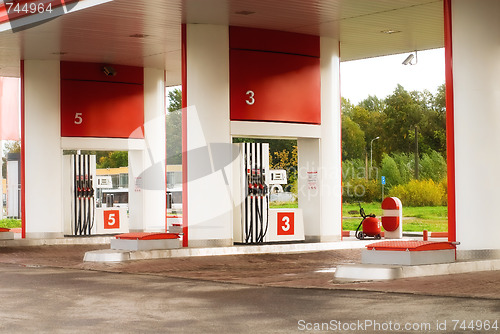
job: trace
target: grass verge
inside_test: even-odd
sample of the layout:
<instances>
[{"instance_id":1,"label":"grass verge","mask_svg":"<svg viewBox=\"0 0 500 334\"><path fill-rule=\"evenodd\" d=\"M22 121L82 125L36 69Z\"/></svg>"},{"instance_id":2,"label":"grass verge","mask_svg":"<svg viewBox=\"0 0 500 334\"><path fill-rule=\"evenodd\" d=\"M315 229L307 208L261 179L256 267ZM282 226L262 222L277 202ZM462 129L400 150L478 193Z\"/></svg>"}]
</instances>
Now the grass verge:
<instances>
[{"instance_id":1,"label":"grass verge","mask_svg":"<svg viewBox=\"0 0 500 334\"><path fill-rule=\"evenodd\" d=\"M419 232L426 230L433 232L445 232L448 230L447 215L447 206L437 206L435 207L403 207L403 214L405 218L403 222L403 231L408 232ZM361 221L359 213L359 205L356 203L352 204L344 203L342 208L343 216L343 230L355 230ZM367 214L375 213L379 220L382 214L381 203L360 203ZM284 208L298 208L298 202L272 202L269 207L275 209Z\"/></svg>"},{"instance_id":2,"label":"grass verge","mask_svg":"<svg viewBox=\"0 0 500 334\"><path fill-rule=\"evenodd\" d=\"M294 202L271 202L269 206L269 208L273 209L290 208L298 208L298 202L296 201Z\"/></svg>"},{"instance_id":3,"label":"grass verge","mask_svg":"<svg viewBox=\"0 0 500 334\"><path fill-rule=\"evenodd\" d=\"M448 232L448 224L447 220L437 220L417 219L412 219L404 219L403 224L403 231L408 232L422 232L423 230L427 230L433 232ZM356 230L362 219L350 218L348 219L343 219L343 230L347 231L351 230L352 231Z\"/></svg>"},{"instance_id":4,"label":"grass verge","mask_svg":"<svg viewBox=\"0 0 500 334\"><path fill-rule=\"evenodd\" d=\"M412 217L429 220L439 219L447 219L447 206L423 207L407 207L403 206L403 213L404 217ZM359 217L359 206L356 202L355 204L344 203L342 211L343 213L343 217ZM375 203L361 203L362 206L367 214L373 213L378 216L382 215L381 203Z\"/></svg>"},{"instance_id":5,"label":"grass verge","mask_svg":"<svg viewBox=\"0 0 500 334\"><path fill-rule=\"evenodd\" d=\"M435 232L445 232L448 230L447 211L447 206L423 207L403 207L403 216L406 217L403 222L403 231L408 232L420 232L424 230ZM355 230L361 221L361 218L345 218L348 217L359 217L359 207L358 203L352 204L343 203L343 230ZM381 203L361 203L362 206L367 214L375 213L379 219L382 214Z\"/></svg>"},{"instance_id":6,"label":"grass verge","mask_svg":"<svg viewBox=\"0 0 500 334\"><path fill-rule=\"evenodd\" d=\"M21 228L21 220L17 219L7 218L5 219L1 219L0 222L0 228Z\"/></svg>"}]
</instances>

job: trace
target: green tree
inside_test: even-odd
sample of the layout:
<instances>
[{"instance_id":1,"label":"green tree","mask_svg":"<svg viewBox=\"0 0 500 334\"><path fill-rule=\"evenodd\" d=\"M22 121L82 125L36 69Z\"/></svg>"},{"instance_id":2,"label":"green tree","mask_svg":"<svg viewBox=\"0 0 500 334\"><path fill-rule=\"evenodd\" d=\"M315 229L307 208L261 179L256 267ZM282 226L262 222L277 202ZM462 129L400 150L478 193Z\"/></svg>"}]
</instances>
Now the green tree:
<instances>
[{"instance_id":1,"label":"green tree","mask_svg":"<svg viewBox=\"0 0 500 334\"><path fill-rule=\"evenodd\" d=\"M395 162L398 167L401 180L401 184L405 184L409 182L413 178L414 174L414 155L401 152L399 153L395 153L391 154L391 156Z\"/></svg>"},{"instance_id":2,"label":"green tree","mask_svg":"<svg viewBox=\"0 0 500 334\"><path fill-rule=\"evenodd\" d=\"M20 153L21 149L21 142L19 141L4 141L4 155L6 155L9 153Z\"/></svg>"},{"instance_id":3,"label":"green tree","mask_svg":"<svg viewBox=\"0 0 500 334\"><path fill-rule=\"evenodd\" d=\"M182 106L182 92L180 89L176 88L175 89L168 92L168 98L169 104L167 110L170 112L181 110Z\"/></svg>"},{"instance_id":4,"label":"green tree","mask_svg":"<svg viewBox=\"0 0 500 334\"><path fill-rule=\"evenodd\" d=\"M270 158L269 160L270 166L276 166L280 164L282 160L283 156L281 155L276 155L275 152L281 152L286 151L289 159L292 159L292 155L297 145L297 140L281 139L276 139L264 138L266 139L253 138L235 137L233 139L233 143L269 143L269 154Z\"/></svg>"},{"instance_id":5,"label":"green tree","mask_svg":"<svg viewBox=\"0 0 500 334\"><path fill-rule=\"evenodd\" d=\"M381 175L386 176L386 186L389 188L393 187L393 186L401 184L402 179L400 173L398 166L394 159L390 156L384 153L381 164Z\"/></svg>"},{"instance_id":6,"label":"green tree","mask_svg":"<svg viewBox=\"0 0 500 334\"><path fill-rule=\"evenodd\" d=\"M433 99L432 107L431 112L429 116L429 126L428 133L427 137L431 140L433 144L431 145L432 149L439 152L444 156L446 156L446 88L445 84L441 84L443 85L439 86L436 94Z\"/></svg>"},{"instance_id":7,"label":"green tree","mask_svg":"<svg viewBox=\"0 0 500 334\"><path fill-rule=\"evenodd\" d=\"M269 143L269 161L270 169L284 169L287 171L288 187L284 190L288 191L296 189L298 162L298 157L297 140L281 139L273 139L267 138L263 139L257 138L233 137L233 143Z\"/></svg>"},{"instance_id":8,"label":"green tree","mask_svg":"<svg viewBox=\"0 0 500 334\"><path fill-rule=\"evenodd\" d=\"M418 139L419 153L419 164L420 178L442 182L446 175L446 115L445 86L443 83L438 89L435 95L426 90L408 92L401 85L397 85L393 93L382 100L374 96L369 96L357 105L353 105L349 100L342 99L342 111L343 183L348 182L354 173L354 158L359 158L359 167L364 166L365 162L361 153L351 154L359 144L360 134L364 134L365 149L370 155L370 144L373 139L380 136L380 140L373 142L373 167L380 166L380 173L386 176L389 185L399 184L403 185L407 184L414 178L415 168L415 143ZM418 127L418 138L415 138L415 127Z\"/></svg>"},{"instance_id":9,"label":"green tree","mask_svg":"<svg viewBox=\"0 0 500 334\"><path fill-rule=\"evenodd\" d=\"M170 111L172 112L167 113L166 118L166 140L167 164L171 165L178 164L182 164L182 110Z\"/></svg>"},{"instance_id":10,"label":"green tree","mask_svg":"<svg viewBox=\"0 0 500 334\"><path fill-rule=\"evenodd\" d=\"M269 155L273 157L270 161L270 169L283 169L287 171L287 184L289 185L288 189L284 189L289 192L291 188L295 193L297 190L297 176L298 156L298 152L296 144L290 152L286 149L279 151L274 149ZM294 141L286 140L285 141L292 142Z\"/></svg>"},{"instance_id":11,"label":"green tree","mask_svg":"<svg viewBox=\"0 0 500 334\"><path fill-rule=\"evenodd\" d=\"M415 102L421 106L422 117L418 125L419 129L419 151L423 153L429 153L434 150L444 154L446 151L446 124L445 105L440 104L444 102L443 98L444 92L444 84L438 90L437 96L433 96L430 92L426 90L422 92L412 92L411 94Z\"/></svg>"},{"instance_id":12,"label":"green tree","mask_svg":"<svg viewBox=\"0 0 500 334\"><path fill-rule=\"evenodd\" d=\"M387 152L413 152L414 142L411 133L414 133L414 128L419 124L422 119L422 107L415 98L400 85L398 85L393 94L386 98L386 107L383 112L386 116L383 128L384 132L382 139L385 145Z\"/></svg>"},{"instance_id":13,"label":"green tree","mask_svg":"<svg viewBox=\"0 0 500 334\"><path fill-rule=\"evenodd\" d=\"M447 165L445 160L439 152L433 150L429 153L424 153L420 162L421 167L420 171L420 175L422 179L431 179L436 182L439 182L446 178L447 172Z\"/></svg>"},{"instance_id":14,"label":"green tree","mask_svg":"<svg viewBox=\"0 0 500 334\"><path fill-rule=\"evenodd\" d=\"M360 129L363 131L365 140L365 151L373 154L373 161L380 161L382 153L384 152L383 142L379 141L375 144L370 146L371 140L379 136L383 133L382 126L384 122L385 115L378 111L371 111L364 108L358 105L358 106L353 107L350 113L350 117L355 123L359 125ZM372 150L373 148L373 152L369 152Z\"/></svg>"},{"instance_id":15,"label":"green tree","mask_svg":"<svg viewBox=\"0 0 500 334\"><path fill-rule=\"evenodd\" d=\"M341 99L341 110L342 114L347 115L349 116L351 111L354 106L350 101L349 99L345 99L343 96Z\"/></svg>"},{"instance_id":16,"label":"green tree","mask_svg":"<svg viewBox=\"0 0 500 334\"><path fill-rule=\"evenodd\" d=\"M108 154L109 155L98 158L97 167L98 168L113 168L124 167L128 166L128 152L124 151L116 151L114 152L108 152Z\"/></svg>"},{"instance_id":17,"label":"green tree","mask_svg":"<svg viewBox=\"0 0 500 334\"><path fill-rule=\"evenodd\" d=\"M366 171L365 160L359 159L353 159L351 160L346 160L342 162L342 180L345 181L362 178L365 179L366 177Z\"/></svg>"},{"instance_id":18,"label":"green tree","mask_svg":"<svg viewBox=\"0 0 500 334\"><path fill-rule=\"evenodd\" d=\"M166 116L166 140L167 164L171 165L176 164L182 164L182 112L181 108L182 104L182 93L180 89L175 89L168 92L169 104L167 108L168 112Z\"/></svg>"},{"instance_id":19,"label":"green tree","mask_svg":"<svg viewBox=\"0 0 500 334\"><path fill-rule=\"evenodd\" d=\"M445 116L446 108L446 86L447 85L443 84L438 87L436 95L434 97L433 104L433 108L441 114Z\"/></svg>"},{"instance_id":20,"label":"green tree","mask_svg":"<svg viewBox=\"0 0 500 334\"><path fill-rule=\"evenodd\" d=\"M358 124L350 119L348 115L342 115L342 160L356 159L360 159L364 156L366 144L365 139L365 135Z\"/></svg>"},{"instance_id":21,"label":"green tree","mask_svg":"<svg viewBox=\"0 0 500 334\"><path fill-rule=\"evenodd\" d=\"M358 106L363 108L371 112L381 112L385 109L385 105L384 101L375 96L369 95L369 96L358 104Z\"/></svg>"},{"instance_id":22,"label":"green tree","mask_svg":"<svg viewBox=\"0 0 500 334\"><path fill-rule=\"evenodd\" d=\"M4 178L5 178L7 174L6 169L7 171L7 154L12 153L20 153L21 151L21 141L4 141L3 155L2 160L2 174Z\"/></svg>"}]
</instances>

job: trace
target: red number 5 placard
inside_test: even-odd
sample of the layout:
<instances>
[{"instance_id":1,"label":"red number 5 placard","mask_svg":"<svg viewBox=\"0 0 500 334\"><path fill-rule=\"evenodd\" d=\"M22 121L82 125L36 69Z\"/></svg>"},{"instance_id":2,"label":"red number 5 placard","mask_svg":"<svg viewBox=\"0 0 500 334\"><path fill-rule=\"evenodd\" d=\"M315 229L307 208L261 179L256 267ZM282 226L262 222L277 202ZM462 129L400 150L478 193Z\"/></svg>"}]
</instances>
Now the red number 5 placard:
<instances>
[{"instance_id":1,"label":"red number 5 placard","mask_svg":"<svg viewBox=\"0 0 500 334\"><path fill-rule=\"evenodd\" d=\"M120 219L119 210L109 210L103 212L104 216L104 229L119 229L120 227Z\"/></svg>"}]
</instances>

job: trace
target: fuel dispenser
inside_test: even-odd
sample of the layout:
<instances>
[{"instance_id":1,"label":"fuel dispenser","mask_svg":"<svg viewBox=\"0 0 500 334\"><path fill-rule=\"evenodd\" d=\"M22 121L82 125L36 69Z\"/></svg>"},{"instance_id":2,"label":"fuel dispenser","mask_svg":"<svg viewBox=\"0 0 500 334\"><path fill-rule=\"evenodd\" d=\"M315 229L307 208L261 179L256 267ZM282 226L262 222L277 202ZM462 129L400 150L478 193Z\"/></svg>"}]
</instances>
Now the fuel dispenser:
<instances>
[{"instance_id":1,"label":"fuel dispenser","mask_svg":"<svg viewBox=\"0 0 500 334\"><path fill-rule=\"evenodd\" d=\"M94 181L96 178L96 155L77 154L69 156L71 168L71 206L71 235L81 236L86 235L90 235L95 231L94 227L96 207L95 188Z\"/></svg>"},{"instance_id":2,"label":"fuel dispenser","mask_svg":"<svg viewBox=\"0 0 500 334\"><path fill-rule=\"evenodd\" d=\"M63 155L63 183L64 193L63 200L64 234L70 236L82 236L129 233L128 214L128 207L114 207L112 195L108 199L108 205L101 207L97 207L97 188L103 189L103 184L98 184L96 173L96 156L85 154Z\"/></svg>"},{"instance_id":3,"label":"fuel dispenser","mask_svg":"<svg viewBox=\"0 0 500 334\"><path fill-rule=\"evenodd\" d=\"M233 190L235 206L233 213L233 239L235 243L252 244L258 244L271 242L305 241L302 209L269 209L270 197L271 172L269 168L269 143L244 143L235 144L233 164Z\"/></svg>"},{"instance_id":4,"label":"fuel dispenser","mask_svg":"<svg viewBox=\"0 0 500 334\"><path fill-rule=\"evenodd\" d=\"M235 182L240 189L235 192L241 196L238 201L241 203L240 209L234 209L234 223L233 238L236 243L255 244L263 243L267 241L266 237L269 227L269 144L265 143L242 143L234 145L238 145L238 155L239 159L235 159L235 165L238 170L235 174L240 179Z\"/></svg>"}]
</instances>

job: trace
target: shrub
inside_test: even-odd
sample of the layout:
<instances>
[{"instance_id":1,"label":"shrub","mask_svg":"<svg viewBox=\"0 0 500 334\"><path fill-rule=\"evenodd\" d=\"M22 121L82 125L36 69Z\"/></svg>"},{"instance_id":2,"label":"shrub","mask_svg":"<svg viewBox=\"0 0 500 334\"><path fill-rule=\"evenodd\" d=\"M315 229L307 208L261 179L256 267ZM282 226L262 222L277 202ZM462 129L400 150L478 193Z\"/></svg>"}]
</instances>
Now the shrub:
<instances>
[{"instance_id":1,"label":"shrub","mask_svg":"<svg viewBox=\"0 0 500 334\"><path fill-rule=\"evenodd\" d=\"M401 177L400 172L398 166L393 158L386 154L384 154L383 157L381 164L381 171L382 175L386 177L386 182L387 182L386 186L390 189L392 187L401 183Z\"/></svg>"},{"instance_id":2,"label":"shrub","mask_svg":"<svg viewBox=\"0 0 500 334\"><path fill-rule=\"evenodd\" d=\"M356 178L343 182L343 202L367 202L380 201L381 193L381 185L375 180L367 180L363 178Z\"/></svg>"},{"instance_id":3,"label":"shrub","mask_svg":"<svg viewBox=\"0 0 500 334\"><path fill-rule=\"evenodd\" d=\"M0 228L20 228L22 224L20 219L9 218L5 218L0 220Z\"/></svg>"},{"instance_id":4,"label":"shrub","mask_svg":"<svg viewBox=\"0 0 500 334\"><path fill-rule=\"evenodd\" d=\"M391 154L392 157L396 163L399 169L401 180L400 184L405 184L407 183L413 178L414 174L414 157L415 156L404 153L394 153L396 154Z\"/></svg>"},{"instance_id":5,"label":"shrub","mask_svg":"<svg viewBox=\"0 0 500 334\"><path fill-rule=\"evenodd\" d=\"M420 176L424 179L431 179L438 182L446 177L447 171L447 164L445 160L442 155L438 152L431 150L430 153L424 153L420 162L421 169L420 172Z\"/></svg>"},{"instance_id":6,"label":"shrub","mask_svg":"<svg viewBox=\"0 0 500 334\"><path fill-rule=\"evenodd\" d=\"M439 185L442 189L444 193L443 201L443 205L447 205L448 203L448 185L447 178L444 178L439 184Z\"/></svg>"},{"instance_id":7,"label":"shrub","mask_svg":"<svg viewBox=\"0 0 500 334\"><path fill-rule=\"evenodd\" d=\"M435 183L432 179L426 180L413 180L406 184L393 187L389 192L389 196L398 197L402 202L404 206L436 206L445 205L446 201L446 192L442 184Z\"/></svg>"},{"instance_id":8,"label":"shrub","mask_svg":"<svg viewBox=\"0 0 500 334\"><path fill-rule=\"evenodd\" d=\"M365 161L364 161L360 159L354 159L350 160L346 160L342 162L342 180L346 181L347 180L355 179L360 178L365 178L366 173L365 166Z\"/></svg>"}]
</instances>

